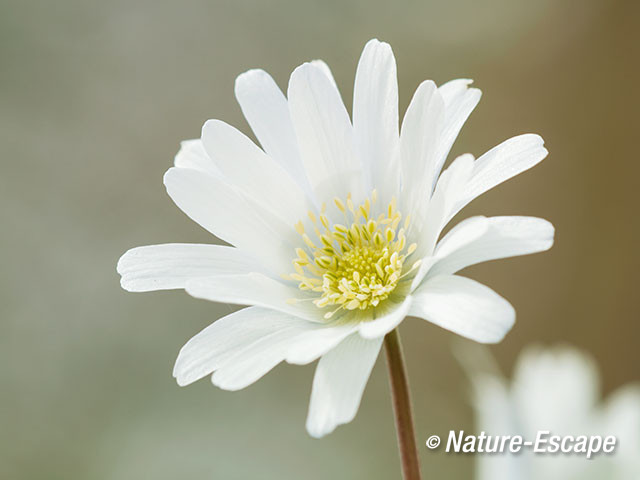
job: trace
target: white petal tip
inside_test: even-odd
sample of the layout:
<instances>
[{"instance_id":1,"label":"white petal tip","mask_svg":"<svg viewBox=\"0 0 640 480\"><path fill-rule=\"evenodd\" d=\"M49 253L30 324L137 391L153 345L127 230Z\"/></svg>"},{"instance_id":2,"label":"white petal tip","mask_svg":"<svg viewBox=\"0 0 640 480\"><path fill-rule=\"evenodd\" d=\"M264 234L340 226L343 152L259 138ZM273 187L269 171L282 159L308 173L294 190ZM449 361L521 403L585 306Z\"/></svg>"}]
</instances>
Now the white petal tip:
<instances>
[{"instance_id":1,"label":"white petal tip","mask_svg":"<svg viewBox=\"0 0 640 480\"><path fill-rule=\"evenodd\" d=\"M261 85L263 88L268 85L274 85L275 82L271 76L265 70L259 69L251 69L244 72L237 76L235 81L234 90L236 98L240 99L244 94L250 94L255 90L256 86Z\"/></svg>"},{"instance_id":2,"label":"white petal tip","mask_svg":"<svg viewBox=\"0 0 640 480\"><path fill-rule=\"evenodd\" d=\"M313 430L308 427L307 426L307 431L310 436L315 439L319 439L333 432L333 430L327 431L326 432Z\"/></svg>"},{"instance_id":3,"label":"white petal tip","mask_svg":"<svg viewBox=\"0 0 640 480\"><path fill-rule=\"evenodd\" d=\"M541 151L542 149L543 157L541 158L546 158L544 157L548 156L549 152L545 147L542 147ZM545 142L541 139L543 143Z\"/></svg>"},{"instance_id":4,"label":"white petal tip","mask_svg":"<svg viewBox=\"0 0 640 480\"><path fill-rule=\"evenodd\" d=\"M177 361L172 373L172 374L175 379L177 384L181 387L187 386L193 383L197 380L192 378L187 374L183 371L182 365L179 365Z\"/></svg>"},{"instance_id":5,"label":"white petal tip","mask_svg":"<svg viewBox=\"0 0 640 480\"><path fill-rule=\"evenodd\" d=\"M140 247L136 247L129 250L122 255L118 261L116 267L116 272L121 276L120 283L121 288L129 292L141 292L148 291L150 290L136 287L136 282L130 280L130 272L132 264L135 262L136 252Z\"/></svg>"},{"instance_id":6,"label":"white petal tip","mask_svg":"<svg viewBox=\"0 0 640 480\"><path fill-rule=\"evenodd\" d=\"M306 428L308 435L315 439L319 439L323 437L323 434L314 430L312 430L308 425Z\"/></svg>"},{"instance_id":7,"label":"white petal tip","mask_svg":"<svg viewBox=\"0 0 640 480\"><path fill-rule=\"evenodd\" d=\"M175 379L177 384L181 387L183 387L193 383L194 380L189 379L188 376L183 373L183 369L180 363L180 358L178 358L172 372L172 375Z\"/></svg>"},{"instance_id":8,"label":"white petal tip","mask_svg":"<svg viewBox=\"0 0 640 480\"><path fill-rule=\"evenodd\" d=\"M458 168L468 170L472 169L475 161L474 155L470 153L466 153L457 157L454 161ZM454 165L453 164L449 168Z\"/></svg>"},{"instance_id":9,"label":"white petal tip","mask_svg":"<svg viewBox=\"0 0 640 480\"><path fill-rule=\"evenodd\" d=\"M255 68L254 69L250 69L244 72L237 76L236 81L236 88L238 85L239 81L246 79L250 77L269 77L269 74L265 71L261 69Z\"/></svg>"},{"instance_id":10,"label":"white petal tip","mask_svg":"<svg viewBox=\"0 0 640 480\"><path fill-rule=\"evenodd\" d=\"M287 363L293 365L306 365L312 362L317 358L313 357L310 357L302 353L298 353L294 354L290 354L283 360Z\"/></svg>"},{"instance_id":11,"label":"white petal tip","mask_svg":"<svg viewBox=\"0 0 640 480\"><path fill-rule=\"evenodd\" d=\"M206 137L217 131L221 128L226 128L230 126L221 120L217 119L207 119L203 125L201 133L202 142L206 142Z\"/></svg>"},{"instance_id":12,"label":"white petal tip","mask_svg":"<svg viewBox=\"0 0 640 480\"><path fill-rule=\"evenodd\" d=\"M457 78L459 79L454 79L446 82L442 84L439 88L446 90L452 88L456 89L461 88L458 86L464 86L464 88L468 89L470 85L474 83L474 80L469 78ZM473 90L481 91L477 89Z\"/></svg>"},{"instance_id":13,"label":"white petal tip","mask_svg":"<svg viewBox=\"0 0 640 480\"><path fill-rule=\"evenodd\" d=\"M169 182L171 182L173 178L175 173L178 169L177 167L171 167L164 173L163 178L163 183L168 190L169 186Z\"/></svg>"},{"instance_id":14,"label":"white petal tip","mask_svg":"<svg viewBox=\"0 0 640 480\"><path fill-rule=\"evenodd\" d=\"M135 288L135 286L130 283L127 279L121 277L120 281L120 285L122 289L128 292L135 293L143 292L145 290L139 290Z\"/></svg>"},{"instance_id":15,"label":"white petal tip","mask_svg":"<svg viewBox=\"0 0 640 480\"><path fill-rule=\"evenodd\" d=\"M307 421L306 427L307 431L312 438L318 439L322 438L334 432L337 427L346 423L349 423L352 419L345 422L334 423L318 424L313 424Z\"/></svg>"},{"instance_id":16,"label":"white petal tip","mask_svg":"<svg viewBox=\"0 0 640 480\"><path fill-rule=\"evenodd\" d=\"M223 390L228 391L238 391L243 389L248 385L235 383L233 380L217 378L215 372L211 377L211 383L215 386Z\"/></svg>"},{"instance_id":17,"label":"white petal tip","mask_svg":"<svg viewBox=\"0 0 640 480\"><path fill-rule=\"evenodd\" d=\"M555 228L553 224L546 219L534 217L528 217L531 226L534 226L538 229L537 234L537 238L539 238L539 246L535 250L529 253L537 253L549 250L553 245L555 241Z\"/></svg>"},{"instance_id":18,"label":"white petal tip","mask_svg":"<svg viewBox=\"0 0 640 480\"><path fill-rule=\"evenodd\" d=\"M123 272L125 267L126 258L128 254L129 250L120 257L117 263L116 268L116 272L121 276Z\"/></svg>"},{"instance_id":19,"label":"white petal tip","mask_svg":"<svg viewBox=\"0 0 640 480\"><path fill-rule=\"evenodd\" d=\"M306 425L307 433L314 438L322 438L334 432L337 427L347 424L354 420L357 410L347 416L338 417L331 415L324 418L316 418L315 421L310 418L307 419Z\"/></svg>"},{"instance_id":20,"label":"white petal tip","mask_svg":"<svg viewBox=\"0 0 640 480\"><path fill-rule=\"evenodd\" d=\"M501 330L485 336L480 336L474 340L479 343L486 344L496 344L501 342L511 330L515 324L516 314L515 310L511 304L505 300L505 304L507 305L510 310L510 316L504 319L504 323Z\"/></svg>"},{"instance_id":21,"label":"white petal tip","mask_svg":"<svg viewBox=\"0 0 640 480\"><path fill-rule=\"evenodd\" d=\"M373 48L375 47L390 51L392 50L390 44L384 41L382 41L376 38L373 38L366 43L365 48L365 49L369 48Z\"/></svg>"},{"instance_id":22,"label":"white petal tip","mask_svg":"<svg viewBox=\"0 0 640 480\"><path fill-rule=\"evenodd\" d=\"M180 378L176 377L176 384L177 382L178 386L183 387L187 386L192 382L190 382L185 379Z\"/></svg>"},{"instance_id":23,"label":"white petal tip","mask_svg":"<svg viewBox=\"0 0 640 480\"><path fill-rule=\"evenodd\" d=\"M548 236L547 240L545 244L545 247L543 251L550 249L553 245L555 241L555 229L554 225L550 222L546 220L541 219L544 223L547 229L546 235Z\"/></svg>"},{"instance_id":24,"label":"white petal tip","mask_svg":"<svg viewBox=\"0 0 640 480\"><path fill-rule=\"evenodd\" d=\"M420 90L427 89L430 91L434 91L437 90L437 86L433 80L429 79L425 80L423 80L419 85L416 91Z\"/></svg>"},{"instance_id":25,"label":"white petal tip","mask_svg":"<svg viewBox=\"0 0 640 480\"><path fill-rule=\"evenodd\" d=\"M527 133L514 137L512 137L516 139L521 138L526 138L529 140L533 141L536 146L540 146L542 147L545 143L543 138L538 134L534 133ZM545 151L546 153L546 149L544 149Z\"/></svg>"}]
</instances>

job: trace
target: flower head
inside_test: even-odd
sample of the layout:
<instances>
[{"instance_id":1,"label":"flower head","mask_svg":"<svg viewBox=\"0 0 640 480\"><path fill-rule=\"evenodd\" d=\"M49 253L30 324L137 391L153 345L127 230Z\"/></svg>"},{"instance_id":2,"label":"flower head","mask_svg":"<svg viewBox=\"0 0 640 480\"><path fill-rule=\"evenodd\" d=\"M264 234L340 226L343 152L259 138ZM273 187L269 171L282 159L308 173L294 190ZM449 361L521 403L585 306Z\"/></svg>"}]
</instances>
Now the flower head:
<instances>
[{"instance_id":1,"label":"flower head","mask_svg":"<svg viewBox=\"0 0 640 480\"><path fill-rule=\"evenodd\" d=\"M251 384L282 361L301 365L321 358L315 376L307 427L312 436L323 436L354 417L384 336L410 314L480 342L499 342L514 323L515 313L507 301L485 286L455 274L461 268L488 260L548 250L553 241L553 226L544 220L530 217L472 217L439 237L451 218L478 195L541 161L547 154L541 138L530 133L509 139L475 160L470 154L459 157L441 174L448 152L463 124L480 99L480 91L470 87L470 80L454 80L439 87L427 80L419 86L399 127L396 63L389 45L372 39L365 47L357 69L352 122L327 65L319 60L303 64L292 73L286 98L271 77L263 70L251 70L237 77L236 96L261 148L236 129L219 120L206 121L200 139L184 142L164 180L169 195L190 218L231 246L175 244L141 247L127 251L118 264L123 287L131 292L181 288L197 298L250 306L218 320L190 340L181 350L173 373L182 386L212 373L213 384L232 391Z\"/></svg>"}]
</instances>

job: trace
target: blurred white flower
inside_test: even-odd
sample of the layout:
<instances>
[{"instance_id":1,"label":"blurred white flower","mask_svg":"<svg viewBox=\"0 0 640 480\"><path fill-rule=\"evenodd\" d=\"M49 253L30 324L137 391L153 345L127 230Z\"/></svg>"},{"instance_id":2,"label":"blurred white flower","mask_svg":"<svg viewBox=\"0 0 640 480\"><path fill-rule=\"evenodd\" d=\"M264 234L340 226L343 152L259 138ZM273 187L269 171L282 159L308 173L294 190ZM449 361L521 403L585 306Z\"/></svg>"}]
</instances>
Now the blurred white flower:
<instances>
[{"instance_id":1,"label":"blurred white flower","mask_svg":"<svg viewBox=\"0 0 640 480\"><path fill-rule=\"evenodd\" d=\"M249 386L282 361L304 365L321 357L314 379L307 424L309 434L319 437L354 418L384 336L410 314L480 342L499 342L514 323L514 311L509 303L489 288L454 273L476 263L546 250L552 245L554 230L549 221L528 217L473 217L457 225L439 241L440 234L452 217L477 196L540 162L548 154L539 135L530 134L513 137L476 159L464 154L439 174L458 132L480 99L480 90L469 88L470 80L454 80L439 87L427 80L418 87L399 130L398 98L395 60L390 45L373 40L366 45L356 71L352 122L328 66L319 60L303 64L292 73L286 98L266 71L252 69L236 78L236 97L262 148L231 126L217 119L205 122L200 140L185 141L163 180L170 196L189 217L231 246L176 244L147 246L129 250L118 262L123 288L133 292L183 288L193 296L213 301L250 306L217 321L192 338L181 350L173 372L180 385L187 385L211 373L214 385L233 391Z\"/></svg>"},{"instance_id":2,"label":"blurred white flower","mask_svg":"<svg viewBox=\"0 0 640 480\"><path fill-rule=\"evenodd\" d=\"M476 429L491 435L521 435L526 440L535 440L537 431L550 431L553 435L566 436L592 435L617 437L616 450L610 454L600 453L589 459L577 454L536 454L530 449L514 454L477 454L477 480L634 480L640 479L640 384L631 384L620 388L600 404L599 378L595 363L588 355L569 347L558 347L553 349L529 348L520 355L510 384L498 374L477 374L473 376L474 392L474 406L477 414ZM475 370L479 362L469 370Z\"/></svg>"}]
</instances>

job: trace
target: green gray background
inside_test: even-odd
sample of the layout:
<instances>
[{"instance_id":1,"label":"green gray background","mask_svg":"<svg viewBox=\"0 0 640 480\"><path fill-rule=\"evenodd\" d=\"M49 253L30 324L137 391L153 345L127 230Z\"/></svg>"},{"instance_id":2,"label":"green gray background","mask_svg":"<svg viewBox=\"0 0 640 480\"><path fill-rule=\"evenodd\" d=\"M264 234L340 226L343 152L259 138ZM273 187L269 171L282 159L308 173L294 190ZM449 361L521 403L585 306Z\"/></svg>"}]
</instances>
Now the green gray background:
<instances>
[{"instance_id":1,"label":"green gray background","mask_svg":"<svg viewBox=\"0 0 640 480\"><path fill-rule=\"evenodd\" d=\"M556 246L548 253L473 267L468 274L496 289L513 303L519 314L514 330L493 351L507 372L521 348L532 342L568 342L590 351L601 364L604 392L639 377L638 212L638 148L640 3L632 1L450 1L446 2L298 1L14 1L0 0L0 135L2 162L0 197L2 268L0 299L0 479L164 479L187 478L252 479L400 478L384 360L378 360L356 420L323 440L310 439L303 428L314 367L281 366L251 387L236 394L217 390L207 380L179 389L170 374L181 344L210 322L236 308L193 299L182 292L130 294L120 290L114 264L128 247L163 242L209 242L213 239L178 210L165 193L161 179L182 139L197 137L205 119L220 118L249 132L233 96L234 76L252 67L266 68L284 88L291 70L304 61L320 57L331 65L346 102L350 106L355 66L364 43L374 36L391 43L397 56L402 112L422 79L473 78L484 95L453 151L479 154L510 136L526 132L541 133L551 153L542 164L475 201L463 214L527 214L549 218L557 228ZM412 385L420 445L431 434L473 426L466 378L450 351L454 335L413 318L402 326ZM474 459L430 452L423 446L420 453L427 478L470 478Z\"/></svg>"}]
</instances>

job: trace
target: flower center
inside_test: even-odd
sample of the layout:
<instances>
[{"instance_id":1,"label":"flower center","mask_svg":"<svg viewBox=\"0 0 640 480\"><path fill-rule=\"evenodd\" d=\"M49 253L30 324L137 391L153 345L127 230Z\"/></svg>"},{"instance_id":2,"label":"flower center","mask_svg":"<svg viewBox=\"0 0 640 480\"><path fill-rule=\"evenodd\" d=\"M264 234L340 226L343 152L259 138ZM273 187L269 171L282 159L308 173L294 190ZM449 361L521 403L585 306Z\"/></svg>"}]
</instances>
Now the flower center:
<instances>
[{"instance_id":1,"label":"flower center","mask_svg":"<svg viewBox=\"0 0 640 480\"><path fill-rule=\"evenodd\" d=\"M315 214L308 212L315 236L315 243L306 232L302 220L296 224L296 230L301 236L306 248L297 248L293 264L296 272L288 276L298 282L301 290L317 292L321 295L312 302L318 307L337 306L323 316L328 319L341 310L362 310L377 306L393 292L401 278L416 268L420 262L415 262L403 275L403 266L406 258L416 250L416 244L406 245L405 231L409 225L409 217L400 228L402 216L396 209L396 202L394 197L384 212L373 218L371 212L377 198L376 190L360 205L355 207L349 194L345 202L335 197L334 202L346 222L330 224L324 205L318 220Z\"/></svg>"}]
</instances>

